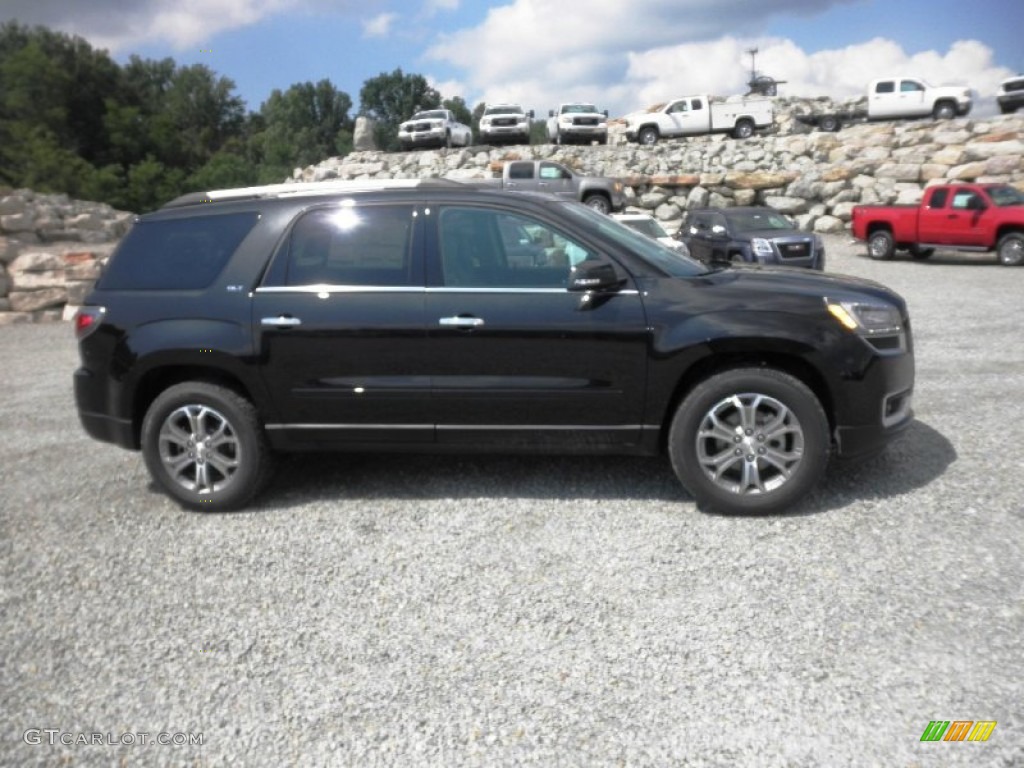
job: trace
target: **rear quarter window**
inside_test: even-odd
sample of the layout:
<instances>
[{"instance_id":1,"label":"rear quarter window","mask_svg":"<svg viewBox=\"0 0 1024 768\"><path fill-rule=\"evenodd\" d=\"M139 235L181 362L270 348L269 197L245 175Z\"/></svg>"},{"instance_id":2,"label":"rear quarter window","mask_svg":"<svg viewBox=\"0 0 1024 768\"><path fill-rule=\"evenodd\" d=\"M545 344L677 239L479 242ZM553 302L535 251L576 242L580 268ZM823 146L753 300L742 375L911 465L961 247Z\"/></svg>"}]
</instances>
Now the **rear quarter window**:
<instances>
[{"instance_id":1,"label":"rear quarter window","mask_svg":"<svg viewBox=\"0 0 1024 768\"><path fill-rule=\"evenodd\" d=\"M219 275L240 243L254 227L259 218L257 211L137 222L119 246L97 284L98 290L200 290L208 287Z\"/></svg>"}]
</instances>

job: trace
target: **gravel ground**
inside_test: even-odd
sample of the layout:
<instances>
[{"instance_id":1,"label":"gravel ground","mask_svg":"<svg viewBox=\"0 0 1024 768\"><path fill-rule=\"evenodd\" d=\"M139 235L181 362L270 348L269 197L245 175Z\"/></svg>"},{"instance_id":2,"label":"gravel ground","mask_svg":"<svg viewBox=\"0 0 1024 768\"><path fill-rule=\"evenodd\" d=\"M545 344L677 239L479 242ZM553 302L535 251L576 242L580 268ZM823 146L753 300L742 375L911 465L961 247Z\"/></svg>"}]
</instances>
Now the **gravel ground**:
<instances>
[{"instance_id":1,"label":"gravel ground","mask_svg":"<svg viewBox=\"0 0 1024 768\"><path fill-rule=\"evenodd\" d=\"M829 238L830 269L887 282L909 299L918 347L917 424L879 459L854 467L833 467L827 482L802 509L778 517L738 518L701 514L674 480L667 461L611 458L325 457L290 459L255 509L237 514L186 513L154 490L137 455L87 439L78 424L70 391L76 351L67 325L11 327L0 331L4 407L0 412L0 633L0 762L4 765L509 766L1024 766L1024 418L1023 269L1000 268L989 255L936 254L929 262L871 262L844 238ZM930 720L998 720L987 743L920 743ZM158 734L203 743L155 745Z\"/></svg>"}]
</instances>

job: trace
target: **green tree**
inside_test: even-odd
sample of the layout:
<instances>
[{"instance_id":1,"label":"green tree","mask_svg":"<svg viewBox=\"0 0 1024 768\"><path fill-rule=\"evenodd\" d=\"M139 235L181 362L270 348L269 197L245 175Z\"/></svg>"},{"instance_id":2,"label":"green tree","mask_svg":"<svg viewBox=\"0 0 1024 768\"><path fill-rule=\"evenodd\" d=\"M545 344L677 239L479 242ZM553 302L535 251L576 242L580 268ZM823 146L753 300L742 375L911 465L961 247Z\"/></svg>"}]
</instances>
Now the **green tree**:
<instances>
[{"instance_id":1,"label":"green tree","mask_svg":"<svg viewBox=\"0 0 1024 768\"><path fill-rule=\"evenodd\" d=\"M433 109L441 106L441 95L430 86L422 75L403 73L400 67L389 73L384 73L365 81L360 92L360 113L376 119L376 135L378 146L385 150L395 150L399 148L397 133L399 124L410 117L417 110Z\"/></svg>"},{"instance_id":2,"label":"green tree","mask_svg":"<svg viewBox=\"0 0 1024 768\"><path fill-rule=\"evenodd\" d=\"M349 115L352 103L348 94L337 90L329 80L325 79L315 84L309 82L294 84L286 91L274 90L260 109L263 129L252 139L258 146L262 166L259 176L268 181L280 181L289 175L293 168L312 164L333 156L346 154L352 150L353 121Z\"/></svg>"}]
</instances>

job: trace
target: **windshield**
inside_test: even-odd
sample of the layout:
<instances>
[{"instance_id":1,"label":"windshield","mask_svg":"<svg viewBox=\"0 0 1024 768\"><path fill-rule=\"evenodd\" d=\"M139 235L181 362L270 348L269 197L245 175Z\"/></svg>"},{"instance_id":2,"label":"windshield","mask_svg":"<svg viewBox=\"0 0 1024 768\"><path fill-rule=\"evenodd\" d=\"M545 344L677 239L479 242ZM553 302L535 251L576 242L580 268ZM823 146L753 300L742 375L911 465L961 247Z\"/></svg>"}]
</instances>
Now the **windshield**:
<instances>
[{"instance_id":1,"label":"windshield","mask_svg":"<svg viewBox=\"0 0 1024 768\"><path fill-rule=\"evenodd\" d=\"M784 216L774 211L767 210L763 211L730 212L726 215L736 231L743 232L766 230L788 230L793 228L793 224Z\"/></svg>"},{"instance_id":2,"label":"windshield","mask_svg":"<svg viewBox=\"0 0 1024 768\"><path fill-rule=\"evenodd\" d=\"M667 233L661 225L655 220L651 218L646 218L642 219L615 219L619 222L649 237L655 238L668 237Z\"/></svg>"},{"instance_id":3,"label":"windshield","mask_svg":"<svg viewBox=\"0 0 1024 768\"><path fill-rule=\"evenodd\" d=\"M596 107L591 104L575 104L571 105L564 105L562 111L564 113L593 113L597 112Z\"/></svg>"},{"instance_id":4,"label":"windshield","mask_svg":"<svg viewBox=\"0 0 1024 768\"><path fill-rule=\"evenodd\" d=\"M1014 187L1008 186L989 187L988 192L995 206L1004 207L1024 204L1024 195Z\"/></svg>"},{"instance_id":5,"label":"windshield","mask_svg":"<svg viewBox=\"0 0 1024 768\"><path fill-rule=\"evenodd\" d=\"M562 204L566 213L589 230L597 229L604 235L626 250L673 277L690 277L709 273L706 265L687 256L683 256L675 250L641 234L608 216L576 202L566 202Z\"/></svg>"},{"instance_id":6,"label":"windshield","mask_svg":"<svg viewBox=\"0 0 1024 768\"><path fill-rule=\"evenodd\" d=\"M503 106L499 106L489 107L485 109L484 115L503 114L520 114L524 111L517 105L505 105Z\"/></svg>"},{"instance_id":7,"label":"windshield","mask_svg":"<svg viewBox=\"0 0 1024 768\"><path fill-rule=\"evenodd\" d=\"M416 112L411 119L415 120L430 119L447 119L447 113L442 110L434 110L432 111L428 111Z\"/></svg>"}]
</instances>

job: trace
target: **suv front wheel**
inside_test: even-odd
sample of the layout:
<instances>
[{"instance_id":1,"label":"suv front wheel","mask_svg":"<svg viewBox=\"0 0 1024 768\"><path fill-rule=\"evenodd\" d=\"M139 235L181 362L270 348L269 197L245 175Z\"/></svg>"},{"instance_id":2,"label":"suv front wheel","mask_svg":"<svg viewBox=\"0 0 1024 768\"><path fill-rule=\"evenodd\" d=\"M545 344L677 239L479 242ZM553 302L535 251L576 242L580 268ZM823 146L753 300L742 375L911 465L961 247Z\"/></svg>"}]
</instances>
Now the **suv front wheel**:
<instances>
[{"instance_id":1,"label":"suv front wheel","mask_svg":"<svg viewBox=\"0 0 1024 768\"><path fill-rule=\"evenodd\" d=\"M227 510L242 507L262 489L271 474L272 455L253 405L232 390L204 382L185 382L168 388L156 398L147 411L142 427L142 450L147 467L154 480L173 497L189 508L201 510Z\"/></svg>"},{"instance_id":2,"label":"suv front wheel","mask_svg":"<svg viewBox=\"0 0 1024 768\"><path fill-rule=\"evenodd\" d=\"M785 511L800 500L822 479L828 462L830 446L827 418L815 394L798 379L782 371L766 368L744 368L725 371L700 382L682 401L673 419L668 438L668 451L675 473L703 510L733 513L762 514Z\"/></svg>"}]
</instances>

